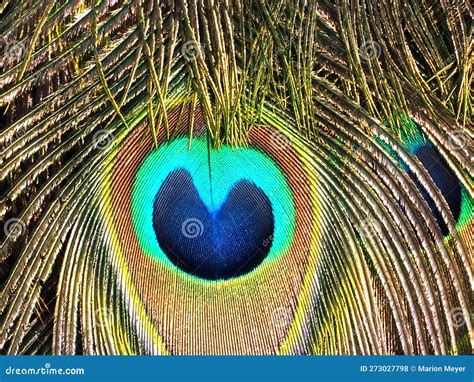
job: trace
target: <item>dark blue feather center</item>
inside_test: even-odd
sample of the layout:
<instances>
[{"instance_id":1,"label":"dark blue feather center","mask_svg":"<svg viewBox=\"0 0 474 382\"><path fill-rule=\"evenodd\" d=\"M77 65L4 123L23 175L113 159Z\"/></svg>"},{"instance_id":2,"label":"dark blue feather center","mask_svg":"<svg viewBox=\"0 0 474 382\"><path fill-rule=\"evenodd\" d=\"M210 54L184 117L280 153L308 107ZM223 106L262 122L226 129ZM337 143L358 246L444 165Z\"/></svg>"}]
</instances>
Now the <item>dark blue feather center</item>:
<instances>
[{"instance_id":1,"label":"dark blue feather center","mask_svg":"<svg viewBox=\"0 0 474 382\"><path fill-rule=\"evenodd\" d=\"M224 203L218 210L209 210L201 199L190 174L184 170L175 170L168 175L157 194L154 202L153 225L159 245L171 262L184 271L204 279L227 279L248 273L262 262L270 250L274 228L274 219L270 200L261 189L249 181L241 180L233 186Z\"/></svg>"},{"instance_id":2,"label":"dark blue feather center","mask_svg":"<svg viewBox=\"0 0 474 382\"><path fill-rule=\"evenodd\" d=\"M420 147L415 151L416 157L420 160L443 195L450 209L456 222L461 214L461 201L462 195L460 182L447 164L435 148L428 144ZM410 171L412 178L427 202L431 209L435 218L439 225L444 235L449 233L448 227L444 222L442 217L435 204L425 189Z\"/></svg>"}]
</instances>

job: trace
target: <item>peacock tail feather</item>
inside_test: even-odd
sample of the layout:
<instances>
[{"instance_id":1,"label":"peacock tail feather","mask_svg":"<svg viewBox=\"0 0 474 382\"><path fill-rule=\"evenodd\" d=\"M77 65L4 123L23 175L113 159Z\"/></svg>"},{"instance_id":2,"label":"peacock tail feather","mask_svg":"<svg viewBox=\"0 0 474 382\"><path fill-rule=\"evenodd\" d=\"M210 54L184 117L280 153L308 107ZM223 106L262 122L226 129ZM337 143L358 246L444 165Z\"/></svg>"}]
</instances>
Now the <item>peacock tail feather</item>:
<instances>
[{"instance_id":1,"label":"peacock tail feather","mask_svg":"<svg viewBox=\"0 0 474 382\"><path fill-rule=\"evenodd\" d=\"M0 221L0 353L12 354L471 354L474 342L472 255L473 251L472 82L473 77L472 4L462 0L233 0L130 0L126 1L56 0L0 0Z\"/></svg>"}]
</instances>

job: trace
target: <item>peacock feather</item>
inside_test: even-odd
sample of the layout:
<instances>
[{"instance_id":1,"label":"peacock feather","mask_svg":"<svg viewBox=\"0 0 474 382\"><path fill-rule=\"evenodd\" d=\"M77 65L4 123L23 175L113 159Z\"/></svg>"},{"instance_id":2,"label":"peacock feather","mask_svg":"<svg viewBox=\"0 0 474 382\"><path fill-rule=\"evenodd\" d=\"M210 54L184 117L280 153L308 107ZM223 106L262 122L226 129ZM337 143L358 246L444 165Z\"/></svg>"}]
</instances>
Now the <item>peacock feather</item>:
<instances>
[{"instance_id":1,"label":"peacock feather","mask_svg":"<svg viewBox=\"0 0 474 382\"><path fill-rule=\"evenodd\" d=\"M124 0L0 0L0 221L0 351L4 354L469 354L474 344L472 255L473 251L472 82L473 77L472 4L463 0Z\"/></svg>"}]
</instances>

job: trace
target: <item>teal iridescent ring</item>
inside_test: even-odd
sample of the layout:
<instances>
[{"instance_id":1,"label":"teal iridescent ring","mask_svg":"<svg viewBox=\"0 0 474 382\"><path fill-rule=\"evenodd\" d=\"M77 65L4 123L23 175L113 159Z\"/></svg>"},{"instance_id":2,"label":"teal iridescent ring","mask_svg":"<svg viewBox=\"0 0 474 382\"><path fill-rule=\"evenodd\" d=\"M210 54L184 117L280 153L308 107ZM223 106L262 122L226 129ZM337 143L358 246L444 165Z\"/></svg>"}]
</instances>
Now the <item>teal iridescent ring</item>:
<instances>
[{"instance_id":1,"label":"teal iridescent ring","mask_svg":"<svg viewBox=\"0 0 474 382\"><path fill-rule=\"evenodd\" d=\"M132 217L135 231L141 248L149 257L174 269L178 268L199 278L218 279L240 276L251 271L248 265L265 250L265 258L260 260L264 265L285 254L291 245L295 227L295 209L290 189L282 172L267 155L254 148L240 148L234 150L227 146L209 151L205 138L194 139L190 147L188 138L180 138L161 146L146 157L136 174L132 192ZM185 263L196 256L195 272ZM248 255L244 256L238 252L247 251Z\"/></svg>"}]
</instances>

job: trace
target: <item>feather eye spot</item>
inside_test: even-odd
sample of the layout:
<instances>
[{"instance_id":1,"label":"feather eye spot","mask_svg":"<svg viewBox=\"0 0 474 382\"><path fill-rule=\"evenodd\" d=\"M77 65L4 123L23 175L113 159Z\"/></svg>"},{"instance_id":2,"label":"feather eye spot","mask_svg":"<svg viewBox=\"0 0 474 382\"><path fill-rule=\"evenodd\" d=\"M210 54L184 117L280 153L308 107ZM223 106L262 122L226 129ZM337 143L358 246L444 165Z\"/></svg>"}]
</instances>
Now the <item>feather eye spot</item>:
<instances>
[{"instance_id":1,"label":"feather eye spot","mask_svg":"<svg viewBox=\"0 0 474 382\"><path fill-rule=\"evenodd\" d=\"M291 243L294 227L294 208L290 189L281 171L271 159L261 152L252 148L240 149L236 152L228 146L210 151L205 140L196 138L189 149L187 139L178 139L151 152L138 169L132 193L132 215L138 240L145 253L162 264L179 269L185 274L203 280L226 280L248 275L264 263L283 255ZM281 148L274 146L275 151L280 152ZM262 178L262 171L269 176Z\"/></svg>"},{"instance_id":2,"label":"feather eye spot","mask_svg":"<svg viewBox=\"0 0 474 382\"><path fill-rule=\"evenodd\" d=\"M232 185L221 206L206 206L202 200L190 174L180 169L170 174L163 183L155 199L154 206L153 226L159 245L170 261L184 272L206 279L227 279L248 273L260 264L268 254L270 246L262 246L261 243L273 235L273 216L271 204L268 198L255 184L242 180Z\"/></svg>"},{"instance_id":3,"label":"feather eye spot","mask_svg":"<svg viewBox=\"0 0 474 382\"><path fill-rule=\"evenodd\" d=\"M423 164L446 201L455 221L457 221L461 213L462 191L460 182L441 156L435 148L430 143L419 147L415 150L414 154L418 159ZM413 173L409 172L410 175L428 204L444 235L448 234L449 230L433 200L430 196L427 191Z\"/></svg>"}]
</instances>

